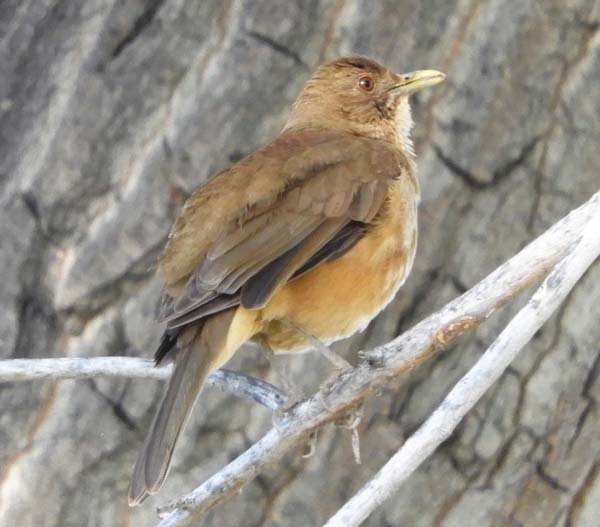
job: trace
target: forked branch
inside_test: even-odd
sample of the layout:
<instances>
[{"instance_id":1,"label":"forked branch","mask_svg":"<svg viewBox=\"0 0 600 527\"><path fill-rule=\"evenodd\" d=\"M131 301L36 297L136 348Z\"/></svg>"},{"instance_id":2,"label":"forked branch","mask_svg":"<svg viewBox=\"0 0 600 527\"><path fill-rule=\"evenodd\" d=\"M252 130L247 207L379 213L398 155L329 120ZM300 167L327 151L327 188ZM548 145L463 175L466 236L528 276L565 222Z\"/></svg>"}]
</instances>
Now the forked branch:
<instances>
[{"instance_id":1,"label":"forked branch","mask_svg":"<svg viewBox=\"0 0 600 527\"><path fill-rule=\"evenodd\" d=\"M594 218L590 220L579 241L571 253L558 263L529 301L510 322L476 364L454 387L435 411L403 445L371 480L326 523L324 527L357 527L381 504L399 489L402 484L435 450L456 428L462 419L475 405L484 394L498 379L527 343L557 309L584 273L593 263L600 254L600 208Z\"/></svg>"},{"instance_id":2,"label":"forked branch","mask_svg":"<svg viewBox=\"0 0 600 527\"><path fill-rule=\"evenodd\" d=\"M303 442L316 429L328 423L337 421L350 412L367 397L403 372L413 369L435 354L447 348L457 337L474 329L494 312L528 287L538 282L563 260L534 297L515 320L527 321L528 329L520 334L519 340L513 341L515 324L523 323L513 321L486 354L480 367L485 374L489 374L486 357L502 355L504 363L527 342L529 333L536 323L542 324L550 311L540 310L533 318L532 303L548 303L551 294L553 303L560 302L594 258L592 248L583 257L581 251L596 239L591 233L600 230L600 191L586 203L568 215L471 289L394 340L364 354L365 360L355 368L343 372L314 396L305 400L284 414L278 421L278 425L241 455L190 493L176 500L160 511L163 517L159 527L195 525L200 517L233 494L243 485L254 478L268 464L281 458L287 451ZM86 378L101 375L159 379L168 377L169 371L163 368L154 369L149 361L124 357L103 357L92 359L41 359L0 361L0 382L45 378ZM238 394L248 395L271 409L278 408L283 396L272 386L232 372L218 372L210 381ZM391 463L399 456L410 461L412 468L398 479L379 481L387 491L376 488L375 506L388 496L438 445L433 441L419 457L406 450L408 443L392 458ZM373 504L365 509L363 498L374 495L361 492L330 520L329 526L344 525L358 525L372 510ZM451 431L463 414L452 414L448 421L440 420L440 412L455 403L460 382L442 406L431 418L435 426L441 426L442 436ZM464 411L473 406L486 388L482 385L469 398ZM339 518L346 520L349 511L361 510L357 523L339 523ZM234 375L236 380L232 383L223 380L222 375ZM263 399L256 396L262 389L265 395ZM426 430L432 426L428 420L423 426ZM491 378L490 383L499 375L499 369Z\"/></svg>"},{"instance_id":3,"label":"forked branch","mask_svg":"<svg viewBox=\"0 0 600 527\"><path fill-rule=\"evenodd\" d=\"M164 516L158 527L182 527L196 524L199 518L255 477L268 464L281 458L286 452L306 439L313 430L338 419L362 401L371 393L401 373L416 367L435 354L446 348L459 336L475 328L495 311L528 287L538 282L577 245L586 229L600 227L600 191L586 203L573 211L471 289L394 340L365 354L366 360L354 369L342 373L326 388L289 411L277 425L245 452L190 493L176 500L162 510Z\"/></svg>"}]
</instances>

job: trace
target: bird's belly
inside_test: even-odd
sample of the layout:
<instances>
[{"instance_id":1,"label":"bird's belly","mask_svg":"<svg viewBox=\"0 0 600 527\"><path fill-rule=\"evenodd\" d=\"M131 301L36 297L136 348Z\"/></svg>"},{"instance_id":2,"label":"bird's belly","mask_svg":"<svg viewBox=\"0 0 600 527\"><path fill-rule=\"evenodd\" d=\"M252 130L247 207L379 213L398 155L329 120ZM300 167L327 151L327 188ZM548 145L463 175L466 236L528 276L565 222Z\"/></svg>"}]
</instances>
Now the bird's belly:
<instances>
[{"instance_id":1,"label":"bird's belly","mask_svg":"<svg viewBox=\"0 0 600 527\"><path fill-rule=\"evenodd\" d=\"M271 299L262 311L263 329L260 336L268 346L276 352L299 352L314 348L301 333L288 326L296 326L327 344L364 330L371 320L391 301L409 273L414 259L416 240L416 228L411 233L395 232L393 237L370 233L343 257L321 265L300 278L289 283Z\"/></svg>"}]
</instances>

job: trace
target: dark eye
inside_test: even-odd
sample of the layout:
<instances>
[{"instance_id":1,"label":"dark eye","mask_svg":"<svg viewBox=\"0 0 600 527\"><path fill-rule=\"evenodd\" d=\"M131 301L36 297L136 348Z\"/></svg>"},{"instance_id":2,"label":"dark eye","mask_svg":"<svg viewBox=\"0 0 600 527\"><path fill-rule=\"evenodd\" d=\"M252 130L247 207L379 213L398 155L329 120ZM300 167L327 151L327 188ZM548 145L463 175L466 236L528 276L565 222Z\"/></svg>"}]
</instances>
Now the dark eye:
<instances>
[{"instance_id":1,"label":"dark eye","mask_svg":"<svg viewBox=\"0 0 600 527\"><path fill-rule=\"evenodd\" d=\"M359 86L363 91L370 92L373 90L375 84L373 78L370 76L366 75L359 78L358 83Z\"/></svg>"}]
</instances>

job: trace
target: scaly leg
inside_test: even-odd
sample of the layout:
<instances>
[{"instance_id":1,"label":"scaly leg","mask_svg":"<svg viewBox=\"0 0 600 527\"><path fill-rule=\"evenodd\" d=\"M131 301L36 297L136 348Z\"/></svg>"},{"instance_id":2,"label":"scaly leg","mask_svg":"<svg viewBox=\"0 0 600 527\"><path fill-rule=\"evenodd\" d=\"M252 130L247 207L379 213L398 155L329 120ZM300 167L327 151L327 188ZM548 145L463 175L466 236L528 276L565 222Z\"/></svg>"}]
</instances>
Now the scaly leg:
<instances>
[{"instance_id":1,"label":"scaly leg","mask_svg":"<svg viewBox=\"0 0 600 527\"><path fill-rule=\"evenodd\" d=\"M284 412L292 407L305 397L304 391L293 379L289 372L288 361L281 361L282 357L278 357L266 343L261 341L254 341L254 344L258 346L268 359L270 367L275 373L277 381L286 396L286 401L277 412L281 413Z\"/></svg>"},{"instance_id":2,"label":"scaly leg","mask_svg":"<svg viewBox=\"0 0 600 527\"><path fill-rule=\"evenodd\" d=\"M337 370L343 370L351 369L352 365L348 361L338 354L333 351L320 340L306 331L300 326L286 319L287 320L281 320L281 323L286 326L302 335L304 339L325 357Z\"/></svg>"}]
</instances>

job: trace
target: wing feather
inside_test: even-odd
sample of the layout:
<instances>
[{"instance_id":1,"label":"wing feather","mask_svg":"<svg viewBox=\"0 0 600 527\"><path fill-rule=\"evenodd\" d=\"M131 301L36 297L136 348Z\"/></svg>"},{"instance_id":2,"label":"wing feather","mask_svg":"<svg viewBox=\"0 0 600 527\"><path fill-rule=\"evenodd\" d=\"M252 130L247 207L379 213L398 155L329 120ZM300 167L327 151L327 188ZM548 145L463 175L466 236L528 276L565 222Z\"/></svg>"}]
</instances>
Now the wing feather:
<instances>
[{"instance_id":1,"label":"wing feather","mask_svg":"<svg viewBox=\"0 0 600 527\"><path fill-rule=\"evenodd\" d=\"M356 244L385 203L390 181L401 176L408 162L400 152L381 141L335 132L310 132L293 138L282 136L272 145L219 176L194 195L176 224L159 268L168 283L161 313L170 328L178 328L211 314L240 303L249 309L260 308L286 282L331 258L338 257ZM228 193L230 202L238 202L234 210L226 199ZM211 215L221 219L219 226ZM202 228L201 220L206 221L206 229Z\"/></svg>"}]
</instances>

